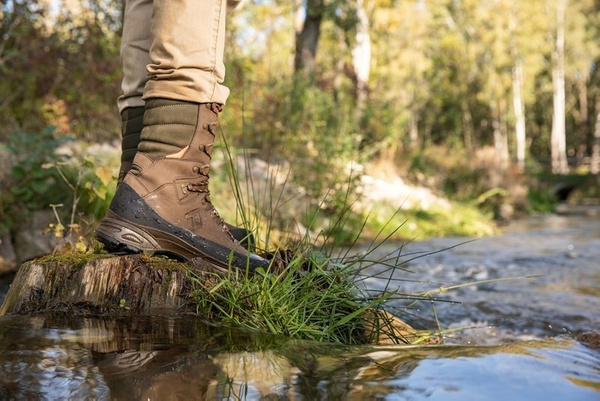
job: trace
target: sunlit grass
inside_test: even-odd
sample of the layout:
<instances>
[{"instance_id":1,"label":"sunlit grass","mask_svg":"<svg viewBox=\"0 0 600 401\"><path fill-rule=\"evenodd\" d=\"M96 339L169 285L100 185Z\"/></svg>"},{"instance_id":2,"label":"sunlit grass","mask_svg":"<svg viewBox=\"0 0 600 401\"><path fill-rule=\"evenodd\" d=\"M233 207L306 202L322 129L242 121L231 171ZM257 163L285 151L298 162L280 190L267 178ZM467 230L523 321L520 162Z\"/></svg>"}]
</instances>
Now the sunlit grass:
<instances>
[{"instance_id":1,"label":"sunlit grass","mask_svg":"<svg viewBox=\"0 0 600 401\"><path fill-rule=\"evenodd\" d=\"M371 231L368 235L372 242L365 253L355 255L329 246L337 233L344 232L349 246L362 241L370 217L357 215L352 209L354 196L349 189L341 196L342 204L334 215L329 214L325 220L320 217L323 207L306 208L303 220L305 229L304 234L298 232L285 238L275 226L273 217L287 200L283 196L288 176L276 177L278 171L269 171L265 181L269 191L257 190L260 186L253 182L247 164L245 177L239 177L237 159L225 141L224 150L225 158L231 177L231 193L238 208L236 214L242 225L253 232L258 247L254 251L270 258L272 262L269 268L251 272L232 268L225 272L197 271L191 275L194 286L192 296L199 316L207 320L300 339L347 344L389 343L398 344L412 344L432 341L438 331L418 331L402 321L401 317L386 311L386 305L389 300L414 299L391 287L377 294L367 291L356 283L369 274L367 269L376 263L387 267L390 280L402 268L403 262L399 255L394 259L386 255L380 258L374 256L377 249L384 243L394 238L405 223L395 225L398 212L389 217L387 223L381 223L378 232ZM326 221L327 227L319 226Z\"/></svg>"}]
</instances>

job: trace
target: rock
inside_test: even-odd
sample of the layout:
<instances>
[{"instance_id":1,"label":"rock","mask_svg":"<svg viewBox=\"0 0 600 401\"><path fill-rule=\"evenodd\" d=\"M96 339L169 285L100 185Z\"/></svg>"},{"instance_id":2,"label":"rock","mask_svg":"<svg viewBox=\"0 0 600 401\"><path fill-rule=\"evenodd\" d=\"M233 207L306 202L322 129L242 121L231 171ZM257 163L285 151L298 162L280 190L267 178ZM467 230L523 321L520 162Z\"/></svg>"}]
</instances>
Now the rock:
<instances>
[{"instance_id":1,"label":"rock","mask_svg":"<svg viewBox=\"0 0 600 401\"><path fill-rule=\"evenodd\" d=\"M0 144L0 189L4 189L8 188L8 185L11 178L11 172L13 167L15 163L15 159L13 154L7 149L5 145Z\"/></svg>"},{"instance_id":2,"label":"rock","mask_svg":"<svg viewBox=\"0 0 600 401\"><path fill-rule=\"evenodd\" d=\"M441 337L430 331L421 331L417 330L399 318L382 309L377 310L370 310L364 313L364 317L367 323L365 328L367 337L372 344L385 345L410 344L436 344L441 341Z\"/></svg>"},{"instance_id":3,"label":"rock","mask_svg":"<svg viewBox=\"0 0 600 401\"><path fill-rule=\"evenodd\" d=\"M11 239L9 234L0 235L0 275L11 273L15 271L17 266L16 255L13 248Z\"/></svg>"},{"instance_id":4,"label":"rock","mask_svg":"<svg viewBox=\"0 0 600 401\"><path fill-rule=\"evenodd\" d=\"M593 349L600 350L600 333L598 332L584 332L586 333L581 333L577 338L577 340L585 344L590 348Z\"/></svg>"},{"instance_id":5,"label":"rock","mask_svg":"<svg viewBox=\"0 0 600 401\"><path fill-rule=\"evenodd\" d=\"M50 210L37 211L33 212L27 220L18 230L13 239L14 252L16 253L16 261L17 265L29 260L51 253L59 244L58 240L50 234L52 233L44 234L44 229L46 229L50 223L56 223L56 218L53 212Z\"/></svg>"}]
</instances>

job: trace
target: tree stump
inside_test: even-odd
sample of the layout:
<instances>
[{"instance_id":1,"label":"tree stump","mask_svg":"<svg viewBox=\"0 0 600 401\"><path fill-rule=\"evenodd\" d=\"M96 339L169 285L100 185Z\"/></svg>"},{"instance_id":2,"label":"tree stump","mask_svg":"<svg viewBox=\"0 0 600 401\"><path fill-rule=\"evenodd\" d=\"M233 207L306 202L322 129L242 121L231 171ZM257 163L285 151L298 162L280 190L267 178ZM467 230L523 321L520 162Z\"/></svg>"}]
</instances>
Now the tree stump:
<instances>
[{"instance_id":1,"label":"tree stump","mask_svg":"<svg viewBox=\"0 0 600 401\"><path fill-rule=\"evenodd\" d=\"M116 317L122 315L185 315L195 313L195 305L190 295L194 290L190 272L196 272L199 279L219 282L212 273L224 274L199 258L186 263L180 263L172 260L142 255L115 256L101 255L65 254L49 256L24 263L20 268L0 308L0 315L30 315L48 312L65 312L71 315L89 315ZM370 310L364 313L367 337L375 344L389 344L422 342L433 343L432 338L423 339L423 334L396 317L382 310ZM211 272L208 277L200 272Z\"/></svg>"},{"instance_id":2,"label":"tree stump","mask_svg":"<svg viewBox=\"0 0 600 401\"><path fill-rule=\"evenodd\" d=\"M72 257L57 255L26 262L20 268L0 308L0 316L11 314L32 314L53 311L63 311L75 314L90 314L113 315L123 313L145 314L177 314L194 311L188 300L190 282L185 265L170 260L146 257L142 255L122 256L96 256L92 259L82 260L80 256Z\"/></svg>"}]
</instances>

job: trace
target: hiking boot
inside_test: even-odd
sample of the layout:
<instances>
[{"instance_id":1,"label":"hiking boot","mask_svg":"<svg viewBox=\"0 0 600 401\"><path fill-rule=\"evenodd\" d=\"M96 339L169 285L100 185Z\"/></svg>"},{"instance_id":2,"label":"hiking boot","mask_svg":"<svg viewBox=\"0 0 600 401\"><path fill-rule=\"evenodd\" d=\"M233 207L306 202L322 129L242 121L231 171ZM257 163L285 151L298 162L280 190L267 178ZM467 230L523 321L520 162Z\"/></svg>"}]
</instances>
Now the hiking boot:
<instances>
[{"instance_id":1,"label":"hiking boot","mask_svg":"<svg viewBox=\"0 0 600 401\"><path fill-rule=\"evenodd\" d=\"M121 158L121 164L118 177L117 186L121 183L131 168L141 139L140 137L143 127L143 122L145 107L141 106L138 107L129 107L123 110L121 114L122 124L121 132L122 136L121 147L122 147ZM248 249L254 249L255 242L252 233L244 228L238 227L225 223L228 229L233 236L240 244Z\"/></svg>"},{"instance_id":2,"label":"hiking boot","mask_svg":"<svg viewBox=\"0 0 600 401\"><path fill-rule=\"evenodd\" d=\"M141 140L131 168L117 189L106 216L95 234L110 252L147 252L170 255L183 259L199 257L218 266L254 270L259 267L268 268L269 261L249 252L235 240L212 204L208 187L211 153L215 138L218 114L221 110L221 105L214 103L201 104L160 99L151 99L147 101Z\"/></svg>"}]
</instances>

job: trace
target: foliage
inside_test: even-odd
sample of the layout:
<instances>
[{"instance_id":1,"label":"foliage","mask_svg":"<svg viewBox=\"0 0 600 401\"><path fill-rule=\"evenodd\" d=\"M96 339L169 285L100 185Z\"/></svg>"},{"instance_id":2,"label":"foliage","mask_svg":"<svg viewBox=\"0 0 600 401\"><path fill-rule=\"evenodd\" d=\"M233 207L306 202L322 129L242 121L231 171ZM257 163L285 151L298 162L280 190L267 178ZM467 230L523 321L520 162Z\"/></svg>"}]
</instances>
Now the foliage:
<instances>
[{"instance_id":1,"label":"foliage","mask_svg":"<svg viewBox=\"0 0 600 401\"><path fill-rule=\"evenodd\" d=\"M493 235L495 231L494 226L489 222L491 217L472 205L456 202L447 207L431 207L427 209L421 209L417 208L404 210L390 205L379 205L369 216L369 222L364 234L366 239L380 231L385 235L389 235L396 240L405 239L424 240L432 237L453 236L460 236L477 237Z\"/></svg>"},{"instance_id":2,"label":"foliage","mask_svg":"<svg viewBox=\"0 0 600 401\"><path fill-rule=\"evenodd\" d=\"M92 150L92 146L86 146L67 137L55 135L55 127L48 127L38 134L19 133L10 136L6 147L13 156L14 160L8 186L11 189L0 198L3 231L14 231L33 211L53 209L57 220L48 228L55 236L75 245L85 236L89 236L89 227L105 214L115 189L118 158L114 151Z\"/></svg>"},{"instance_id":3,"label":"foliage","mask_svg":"<svg viewBox=\"0 0 600 401\"><path fill-rule=\"evenodd\" d=\"M471 154L461 147L443 147L431 146L423 151L411 153L411 163L408 168L408 175L418 181L435 182L434 186L442 189L446 195L451 199L478 207L481 211L489 213L495 218L500 218L500 209L503 204L514 205L520 212L525 209L527 201L527 191L534 179L528 179L512 170L502 169L502 162L493 148L487 147L479 149Z\"/></svg>"},{"instance_id":4,"label":"foliage","mask_svg":"<svg viewBox=\"0 0 600 401\"><path fill-rule=\"evenodd\" d=\"M73 2L68 6L58 6L51 12L50 2L38 0L13 0L2 3L0 15L0 74L8 79L0 80L0 140L5 139L8 134L15 131L36 132L49 125L55 125L58 131L73 134L88 139L108 139L116 133L119 123L113 105L119 86L119 50L120 8L115 7L118 1Z\"/></svg>"},{"instance_id":5,"label":"foliage","mask_svg":"<svg viewBox=\"0 0 600 401\"><path fill-rule=\"evenodd\" d=\"M253 275L231 268L224 277L220 274L205 272L190 273L194 284L193 297L198 315L208 321L229 324L255 330L294 338L345 344L367 344L384 338L396 344L418 343L427 339L431 335L431 331L420 332L404 327L402 332L392 322L392 315L383 311L382 307L392 298L399 299L404 298L392 290L376 296L360 291L353 279L361 273L360 259L335 259L331 255L316 250L308 242L304 241L274 256L274 261L268 270L260 269Z\"/></svg>"},{"instance_id":6,"label":"foliage","mask_svg":"<svg viewBox=\"0 0 600 401\"><path fill-rule=\"evenodd\" d=\"M45 207L50 203L59 203L65 200L64 191L60 186L60 178L57 171L49 170L42 167L56 158L55 150L64 142L64 138L58 138L54 136L54 127L48 127L37 135L29 135L22 133L12 135L8 141L8 149L16 157L16 162L12 169L12 177L13 183L11 192L15 199L29 210L39 210Z\"/></svg>"},{"instance_id":7,"label":"foliage","mask_svg":"<svg viewBox=\"0 0 600 401\"><path fill-rule=\"evenodd\" d=\"M532 212L542 213L555 212L557 200L555 195L551 193L548 189L540 187L534 187L529 190L528 195L528 211Z\"/></svg>"}]
</instances>

